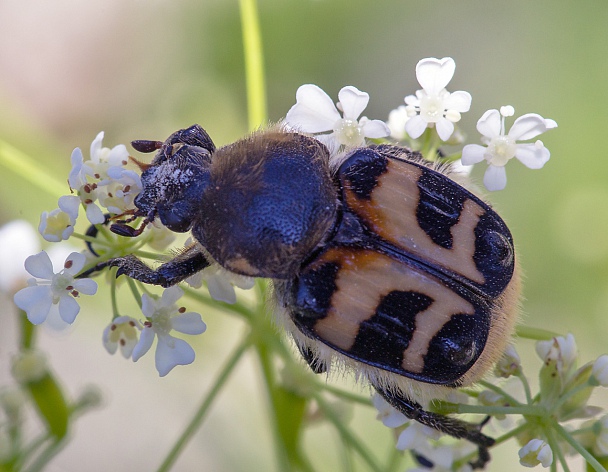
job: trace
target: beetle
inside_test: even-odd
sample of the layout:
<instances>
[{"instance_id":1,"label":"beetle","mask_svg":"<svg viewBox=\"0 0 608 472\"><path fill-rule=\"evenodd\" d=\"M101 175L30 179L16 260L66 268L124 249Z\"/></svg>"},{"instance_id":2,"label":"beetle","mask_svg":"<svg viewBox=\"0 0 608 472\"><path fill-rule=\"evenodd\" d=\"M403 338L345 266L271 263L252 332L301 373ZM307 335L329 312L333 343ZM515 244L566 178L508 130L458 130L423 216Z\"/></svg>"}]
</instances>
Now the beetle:
<instances>
[{"instance_id":1,"label":"beetle","mask_svg":"<svg viewBox=\"0 0 608 472\"><path fill-rule=\"evenodd\" d=\"M197 125L175 132L165 141L133 141L133 147L140 152L157 152L151 164L140 163L142 184L131 219L113 224L112 231L127 236L137 236L149 222L159 219L170 231L191 233L196 243L154 270L131 254L101 263L82 276L109 266L118 266L117 276L124 274L145 283L169 287L214 263L240 275L272 279L279 321L291 335L303 357L315 373L324 373L336 362L356 371L389 403L410 418L478 446L479 458L470 465L482 469L489 460L488 449L495 440L481 433L480 425L426 411L422 405L481 379L502 354L511 337L517 317L520 286L512 236L505 223L490 206L450 178L448 169L433 169L417 153L402 147L384 144L351 149L333 164L326 147L314 138L278 127L254 133L235 143L217 149L205 129ZM139 230L126 225L139 216L145 219Z\"/></svg>"}]
</instances>

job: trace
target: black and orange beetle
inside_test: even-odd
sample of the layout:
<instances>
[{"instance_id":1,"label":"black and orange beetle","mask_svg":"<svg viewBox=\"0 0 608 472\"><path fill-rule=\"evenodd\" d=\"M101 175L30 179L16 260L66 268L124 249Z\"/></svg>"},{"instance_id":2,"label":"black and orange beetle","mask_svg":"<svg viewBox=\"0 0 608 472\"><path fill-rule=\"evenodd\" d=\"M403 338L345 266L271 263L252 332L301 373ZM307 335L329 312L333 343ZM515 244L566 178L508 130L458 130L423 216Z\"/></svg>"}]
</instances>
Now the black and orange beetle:
<instances>
[{"instance_id":1,"label":"black and orange beetle","mask_svg":"<svg viewBox=\"0 0 608 472\"><path fill-rule=\"evenodd\" d=\"M420 405L481 379L502 354L511 336L517 316L519 285L512 236L502 219L485 203L447 176L425 165L417 153L393 145L373 145L348 151L337 168L331 170L328 150L317 139L278 128L254 134L238 142L218 149L199 125L173 133L166 141L133 141L135 150L157 153L150 165L141 164L143 191L136 197L134 217L143 217L145 223L158 219L173 232L191 231L196 243L173 259L153 270L132 255L101 263L90 272L109 266L142 282L167 287L177 283L215 262L235 274L272 279L281 322L292 335L303 357L315 373L325 372L336 362L357 371L392 405L409 417L451 435L468 439L479 446L479 458L471 465L482 468L489 459L488 448L494 440L481 433L481 426L425 411ZM119 222L111 228L121 235L133 236L142 232Z\"/></svg>"}]
</instances>

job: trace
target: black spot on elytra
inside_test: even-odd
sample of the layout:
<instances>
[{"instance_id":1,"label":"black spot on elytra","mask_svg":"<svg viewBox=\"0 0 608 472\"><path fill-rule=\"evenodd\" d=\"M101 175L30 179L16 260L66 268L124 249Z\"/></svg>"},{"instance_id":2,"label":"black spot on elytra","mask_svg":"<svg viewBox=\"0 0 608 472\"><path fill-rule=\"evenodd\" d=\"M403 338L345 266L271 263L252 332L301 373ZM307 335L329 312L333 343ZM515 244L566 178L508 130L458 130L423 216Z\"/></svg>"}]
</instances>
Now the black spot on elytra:
<instances>
[{"instance_id":1,"label":"black spot on elytra","mask_svg":"<svg viewBox=\"0 0 608 472\"><path fill-rule=\"evenodd\" d=\"M485 346L490 326L487 317L477 313L473 315L455 314L451 318L433 338L430 343L424 362L423 375L448 383L456 383L472 366L479 357Z\"/></svg>"},{"instance_id":2,"label":"black spot on elytra","mask_svg":"<svg viewBox=\"0 0 608 472\"><path fill-rule=\"evenodd\" d=\"M474 260L478 269L485 278L484 291L491 296L497 296L503 291L511 279L514 269L514 249L512 237L504 222L493 212L487 211L480 219L475 229L475 247Z\"/></svg>"},{"instance_id":3,"label":"black spot on elytra","mask_svg":"<svg viewBox=\"0 0 608 472\"><path fill-rule=\"evenodd\" d=\"M334 293L337 289L336 280L340 265L336 263L326 263L315 269L305 271L294 285L293 301L294 299L292 316L297 325L302 328L307 332L311 330L317 320L326 316L328 310L331 304L331 300Z\"/></svg>"},{"instance_id":4,"label":"black spot on elytra","mask_svg":"<svg viewBox=\"0 0 608 472\"><path fill-rule=\"evenodd\" d=\"M451 232L451 227L458 223L464 203L468 198L467 193L444 176L425 169L417 182L420 193L420 197L416 212L418 224L432 240L436 244L447 249L452 249L453 239Z\"/></svg>"},{"instance_id":5,"label":"black spot on elytra","mask_svg":"<svg viewBox=\"0 0 608 472\"><path fill-rule=\"evenodd\" d=\"M356 151L344 162L340 168L339 173L346 180L345 185L355 194L358 199L365 200L370 200L373 190L378 185L378 181L381 175L387 171L388 159L372 149L364 148Z\"/></svg>"},{"instance_id":6,"label":"black spot on elytra","mask_svg":"<svg viewBox=\"0 0 608 472\"><path fill-rule=\"evenodd\" d=\"M416 315L425 310L433 303L433 299L422 293L410 291L392 291L383 298L377 307L374 315L361 323L353 347L349 350L348 354L365 362L392 369L402 369L403 354L410 342L416 327Z\"/></svg>"}]
</instances>

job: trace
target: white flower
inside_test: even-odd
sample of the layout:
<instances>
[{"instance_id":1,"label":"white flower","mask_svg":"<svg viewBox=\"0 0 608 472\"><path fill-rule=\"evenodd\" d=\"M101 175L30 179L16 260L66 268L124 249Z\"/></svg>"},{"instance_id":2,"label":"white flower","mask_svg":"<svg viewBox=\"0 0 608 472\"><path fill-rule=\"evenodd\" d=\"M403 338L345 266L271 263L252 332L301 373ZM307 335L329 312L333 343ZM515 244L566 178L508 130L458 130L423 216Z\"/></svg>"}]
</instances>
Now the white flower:
<instances>
[{"instance_id":1,"label":"white flower","mask_svg":"<svg viewBox=\"0 0 608 472\"><path fill-rule=\"evenodd\" d=\"M353 147L365 145L365 138L379 138L388 136L390 131L386 124L380 120L370 120L365 117L359 118L369 101L369 95L352 86L343 87L338 94L339 102L335 105L330 97L318 86L311 84L306 84L299 87L296 94L296 103L288 112L285 119L287 125L299 131L316 134L329 132L329 134L316 135L317 139L326 144L332 153L338 150L340 146ZM342 111L342 117L338 110Z\"/></svg>"},{"instance_id":2,"label":"white flower","mask_svg":"<svg viewBox=\"0 0 608 472\"><path fill-rule=\"evenodd\" d=\"M386 426L390 428L396 428L404 425L410 420L386 401L382 396L376 393L373 397L372 400L374 407L378 410L377 419L381 421Z\"/></svg>"},{"instance_id":3,"label":"white flower","mask_svg":"<svg viewBox=\"0 0 608 472\"><path fill-rule=\"evenodd\" d=\"M72 167L68 180L71 188L76 191L86 209L86 216L91 224L100 224L104 222L103 210L94 202L99 201L101 205L113 213L120 213L132 207L134 197L141 189L141 180L139 175L133 171L128 171L123 168L128 162L128 153L125 145L118 145L111 149L102 147L103 131L97 135L91 146L90 159L85 162L81 151L78 147L72 152L71 159Z\"/></svg>"},{"instance_id":4,"label":"white flower","mask_svg":"<svg viewBox=\"0 0 608 472\"><path fill-rule=\"evenodd\" d=\"M15 220L0 227L0 263L0 290L6 293L12 293L25 285L29 275L24 267L24 261L30 255L39 251L40 247L37 235L34 229L28 222L21 220Z\"/></svg>"},{"instance_id":5,"label":"white flower","mask_svg":"<svg viewBox=\"0 0 608 472\"><path fill-rule=\"evenodd\" d=\"M593 375L597 381L601 386L608 387L608 355L602 355L594 362L592 371Z\"/></svg>"},{"instance_id":6,"label":"white flower","mask_svg":"<svg viewBox=\"0 0 608 472\"><path fill-rule=\"evenodd\" d=\"M196 288L200 287L204 280L207 284L207 288L211 297L218 301L222 301L226 303L233 304L237 302L234 286L238 287L245 290L251 289L255 283L254 278L236 274L226 270L218 264L213 264L202 271L187 279L186 282L190 285Z\"/></svg>"},{"instance_id":7,"label":"white flower","mask_svg":"<svg viewBox=\"0 0 608 472\"><path fill-rule=\"evenodd\" d=\"M461 119L461 113L469 111L472 99L468 92L460 91L450 93L445 88L452 78L455 71L455 63L452 58L446 57L442 59L428 58L419 61L416 67L416 73L417 79L423 89L417 91L415 96L411 95L405 97L406 108L410 118L405 125L405 129L409 136L416 139L421 136L425 129L435 127L439 136L443 141L447 141L454 131L454 123Z\"/></svg>"},{"instance_id":8,"label":"white flower","mask_svg":"<svg viewBox=\"0 0 608 472\"><path fill-rule=\"evenodd\" d=\"M494 371L496 375L500 377L507 378L518 373L521 368L521 361L519 356L515 349L512 345L508 345L502 357L496 364Z\"/></svg>"},{"instance_id":9,"label":"white flower","mask_svg":"<svg viewBox=\"0 0 608 472\"><path fill-rule=\"evenodd\" d=\"M418 450L424 448L427 444L429 439L437 440L442 435L439 431L412 420L409 422L407 426L400 434L397 441L396 448L400 450Z\"/></svg>"},{"instance_id":10,"label":"white flower","mask_svg":"<svg viewBox=\"0 0 608 472\"><path fill-rule=\"evenodd\" d=\"M549 467L553 461L553 456L552 451L548 444L540 439L532 439L523 447L519 451L520 462L523 466L530 467L534 467L540 463L545 468Z\"/></svg>"},{"instance_id":11,"label":"white flower","mask_svg":"<svg viewBox=\"0 0 608 472\"><path fill-rule=\"evenodd\" d=\"M569 333L566 337L558 336L549 341L539 341L536 345L536 351L540 358L546 363L556 361L557 371L562 374L566 373L575 365L577 356L577 346L573 335Z\"/></svg>"},{"instance_id":12,"label":"white flower","mask_svg":"<svg viewBox=\"0 0 608 472\"><path fill-rule=\"evenodd\" d=\"M25 268L32 275L40 280L33 278L28 281L28 287L21 290L14 295L14 302L19 308L26 311L29 321L36 325L45 321L52 307L56 306L62 321L72 324L80 309L75 299L81 294L92 295L97 292L97 283L90 279L75 279L74 276L83 268L85 261L85 256L75 252L70 254L64 264L64 268L58 273L54 274L52 262L46 252L43 251L35 255L28 257L25 262Z\"/></svg>"},{"instance_id":13,"label":"white flower","mask_svg":"<svg viewBox=\"0 0 608 472\"><path fill-rule=\"evenodd\" d=\"M15 379L21 384L35 382L41 380L48 372L49 366L46 356L41 352L33 350L27 350L20 353L14 360L12 364L12 373Z\"/></svg>"},{"instance_id":14,"label":"white flower","mask_svg":"<svg viewBox=\"0 0 608 472\"><path fill-rule=\"evenodd\" d=\"M43 238L50 242L58 242L62 240L67 240L72 234L74 230L74 226L78 215L80 200L77 196L60 196L58 203L59 208L49 212L42 213L38 229Z\"/></svg>"},{"instance_id":15,"label":"white flower","mask_svg":"<svg viewBox=\"0 0 608 472\"><path fill-rule=\"evenodd\" d=\"M176 302L184 293L177 285L165 290L160 299L155 299L146 294L142 294L142 311L147 319L144 323L140 338L132 353L134 362L138 360L151 348L155 335L158 339L155 356L155 364L160 376L166 376L176 365L187 365L194 361L195 354L193 349L186 341L171 336L170 332L174 330L181 333L194 335L204 333L206 326L199 313L187 312L182 308L177 307Z\"/></svg>"},{"instance_id":16,"label":"white flower","mask_svg":"<svg viewBox=\"0 0 608 472\"><path fill-rule=\"evenodd\" d=\"M105 329L103 333L102 340L105 348L110 354L114 354L119 346L123 356L126 358L130 357L138 341L139 332L142 328L141 324L133 318L128 316L119 316L112 321Z\"/></svg>"},{"instance_id":17,"label":"white flower","mask_svg":"<svg viewBox=\"0 0 608 472\"><path fill-rule=\"evenodd\" d=\"M487 147L475 144L464 146L462 153L462 160L465 165L472 165L485 160L489 164L484 176L484 184L488 190L492 191L504 189L507 182L505 166L509 160L515 157L526 166L531 169L541 169L550 157L550 152L539 139L533 143L520 143L516 141L532 139L550 129L557 127L557 123L552 120L543 118L537 114L527 114L517 118L507 134L505 134L505 117L514 115L514 109L510 106L503 106L499 111L495 109L486 111L477 124L477 129L482 135L482 141Z\"/></svg>"},{"instance_id":18,"label":"white flower","mask_svg":"<svg viewBox=\"0 0 608 472\"><path fill-rule=\"evenodd\" d=\"M409 118L406 106L402 105L397 108L392 110L389 114L387 125L390 131L390 136L394 139L398 141L404 140L406 136L405 126Z\"/></svg>"},{"instance_id":19,"label":"white flower","mask_svg":"<svg viewBox=\"0 0 608 472\"><path fill-rule=\"evenodd\" d=\"M147 244L152 248L158 251L163 251L176 239L176 235L161 223L159 217L146 226Z\"/></svg>"},{"instance_id":20,"label":"white flower","mask_svg":"<svg viewBox=\"0 0 608 472\"><path fill-rule=\"evenodd\" d=\"M432 445L428 442L423 443L415 450L416 458L424 467L415 469L411 469L407 472L427 472L432 470L434 472L472 472L472 468L470 464L466 463L455 469L455 463L464 457L474 452L475 446L465 441L459 441L449 444Z\"/></svg>"},{"instance_id":21,"label":"white flower","mask_svg":"<svg viewBox=\"0 0 608 472\"><path fill-rule=\"evenodd\" d=\"M110 179L104 187L102 187L99 197L100 203L111 213L119 214L129 209L134 209L134 199L141 190L142 186L141 178L136 172L117 167L109 168L107 175Z\"/></svg>"}]
</instances>

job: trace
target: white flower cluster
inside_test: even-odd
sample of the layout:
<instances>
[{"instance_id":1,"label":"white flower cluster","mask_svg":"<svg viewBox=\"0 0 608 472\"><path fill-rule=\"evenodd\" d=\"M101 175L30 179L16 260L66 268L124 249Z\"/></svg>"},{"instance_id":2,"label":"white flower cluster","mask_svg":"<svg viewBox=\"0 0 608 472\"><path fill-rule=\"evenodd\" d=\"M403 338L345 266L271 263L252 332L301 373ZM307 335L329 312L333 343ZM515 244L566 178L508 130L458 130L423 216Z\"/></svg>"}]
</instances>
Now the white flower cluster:
<instances>
[{"instance_id":1,"label":"white flower cluster","mask_svg":"<svg viewBox=\"0 0 608 472\"><path fill-rule=\"evenodd\" d=\"M540 392L533 396L528 389L526 401L519 401L496 385L490 390L484 390L472 395L476 400L479 413L483 413L483 405L491 409L501 408L505 413L491 413L494 430L506 424L513 423L505 419L509 414L509 407L517 407L518 412L512 414L523 415L523 420L518 428L517 438L522 446L519 451L519 461L523 466L532 467L539 465L546 468L553 464L554 456L570 455L576 453L563 434L574 434L581 442L581 446L593 451L599 456L608 456L608 415L584 423L576 430L568 425L568 431L560 423L572 420L596 417L603 409L586 404L593 390L597 386L608 387L608 355L603 355L594 361L577 368L578 351L574 337L570 334L564 337L559 336L550 340L537 342L536 351L543 364L539 374ZM377 417L385 426L396 429L397 440L396 449L413 451L415 457L420 457L433 466L432 470L471 470L468 464L459 465L462 458L472 451L464 452L462 442L442 442L442 436L435 431L408 419L377 395L373 401L378 413ZM505 378L513 375L527 385L527 380L523 375L518 353L510 346L495 370L496 376ZM527 407L531 408L529 417L524 411ZM559 454L552 448L560 448ZM467 403L459 399L457 403ZM539 416L539 408L544 410Z\"/></svg>"},{"instance_id":2,"label":"white flower cluster","mask_svg":"<svg viewBox=\"0 0 608 472\"><path fill-rule=\"evenodd\" d=\"M461 138L454 125L460 121L462 114L469 111L472 100L471 94L464 91L449 92L446 88L455 73L455 61L447 57L442 59L430 58L423 59L416 65L416 77L422 89L404 98L405 104L391 111L387 123L363 117L359 118L369 101L369 95L352 86L343 87L338 94L339 100L335 106L330 97L316 85L308 84L300 86L296 94L296 103L287 113L284 122L288 128L311 134L327 146L333 159L343 150L365 145L365 138L380 139L389 136L398 141L410 140L413 144L427 130L435 130L438 138L445 143L461 142ZM484 184L489 191L500 190L506 187L506 174L504 166L514 157L531 169L540 169L549 159L550 153L540 140L531 143L519 142L530 140L550 129L557 127L556 122L536 114L527 114L516 119L509 132L505 134L504 117L514 115L514 107L506 106L499 110L489 110L478 120L477 127L484 145L466 145L462 151L462 165L469 166L486 160L488 166L484 178ZM424 156L431 159L435 156Z\"/></svg>"},{"instance_id":3,"label":"white flower cluster","mask_svg":"<svg viewBox=\"0 0 608 472\"><path fill-rule=\"evenodd\" d=\"M104 212L119 214L133 208L133 199L141 190L142 186L140 176L134 171L124 168L130 159L125 145L118 145L111 149L102 147L104 133L100 132L92 143L90 149L90 159L85 161L81 150L77 147L72 153L71 160L72 168L68 178L69 187L78 195L69 195L60 197L58 204L59 208L42 214L39 229L44 239L50 242L56 242L67 239L72 235L81 203L84 207L88 221L92 224L103 224L105 219Z\"/></svg>"}]
</instances>

